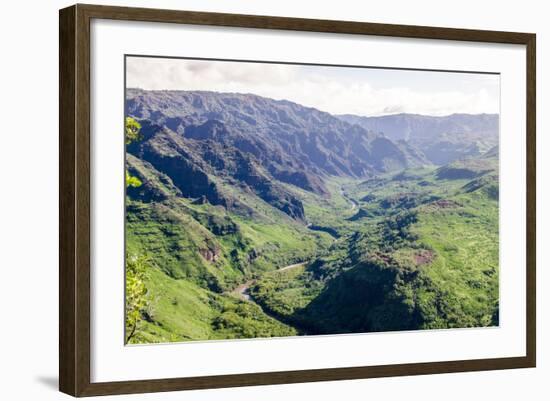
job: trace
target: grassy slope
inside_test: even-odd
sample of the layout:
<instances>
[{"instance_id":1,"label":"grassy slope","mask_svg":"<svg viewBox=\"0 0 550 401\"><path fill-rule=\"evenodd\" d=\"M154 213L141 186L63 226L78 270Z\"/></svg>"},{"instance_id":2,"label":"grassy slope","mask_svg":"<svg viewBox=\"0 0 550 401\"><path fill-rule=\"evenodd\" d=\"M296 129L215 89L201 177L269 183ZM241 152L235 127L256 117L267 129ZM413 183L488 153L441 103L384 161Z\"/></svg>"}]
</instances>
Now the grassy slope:
<instances>
[{"instance_id":1,"label":"grassy slope","mask_svg":"<svg viewBox=\"0 0 550 401\"><path fill-rule=\"evenodd\" d=\"M315 256L316 252L332 243L330 235L310 231L302 224L295 222L257 198L242 192L238 196L254 213L254 217L233 213L207 203L198 205L184 198L170 198L163 202L147 203L127 200L127 248L130 253L149 255L150 265L147 284L150 305L132 343L166 342L190 340L283 336L296 334L295 330L265 315L257 305L241 301L228 294L231 289L262 271L270 271L298 261L310 259Z\"/></svg>"},{"instance_id":2,"label":"grassy slope","mask_svg":"<svg viewBox=\"0 0 550 401\"><path fill-rule=\"evenodd\" d=\"M426 327L453 326L466 327L479 325L486 326L496 324L495 309L498 305L498 207L496 202L481 191L469 194L461 194L452 198L461 206L445 209L437 209L426 206L420 208L418 222L414 227L414 232L419 236L420 240L435 252L437 256L425 272L441 293L446 303L440 306L450 318L448 322L440 322L436 320L426 323ZM424 305L429 305L434 294L420 291L418 295Z\"/></svg>"},{"instance_id":3,"label":"grassy slope","mask_svg":"<svg viewBox=\"0 0 550 401\"><path fill-rule=\"evenodd\" d=\"M297 334L295 330L265 315L257 305L242 301L227 295L217 294L201 287L188 280L174 280L157 269L151 269L147 282L148 295L152 301L149 312L153 321L142 321L137 334L132 343L174 342L179 341L282 336L287 336Z\"/></svg>"}]
</instances>

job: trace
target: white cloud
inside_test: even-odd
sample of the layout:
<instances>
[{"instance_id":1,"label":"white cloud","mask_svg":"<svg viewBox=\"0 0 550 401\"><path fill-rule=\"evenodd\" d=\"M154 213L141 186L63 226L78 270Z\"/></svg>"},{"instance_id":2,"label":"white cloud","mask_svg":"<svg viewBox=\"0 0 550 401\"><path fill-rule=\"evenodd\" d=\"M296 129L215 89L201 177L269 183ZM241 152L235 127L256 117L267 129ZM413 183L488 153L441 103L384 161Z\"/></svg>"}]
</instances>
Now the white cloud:
<instances>
[{"instance_id":1,"label":"white cloud","mask_svg":"<svg viewBox=\"0 0 550 401\"><path fill-rule=\"evenodd\" d=\"M285 99L335 114L381 115L405 112L432 115L445 115L455 113L499 113L498 76L463 74L446 73L444 77L438 75L437 80L446 85L434 85L434 76L427 73L413 75L410 71L393 71L386 77L378 70L364 69L346 73L345 68L333 68L259 63L208 61L129 57L127 61L127 86L146 89L201 90L223 92L251 93L275 99ZM400 74L399 84L392 84L392 78ZM410 73L410 78L402 75ZM407 79L412 83L408 86Z\"/></svg>"}]
</instances>

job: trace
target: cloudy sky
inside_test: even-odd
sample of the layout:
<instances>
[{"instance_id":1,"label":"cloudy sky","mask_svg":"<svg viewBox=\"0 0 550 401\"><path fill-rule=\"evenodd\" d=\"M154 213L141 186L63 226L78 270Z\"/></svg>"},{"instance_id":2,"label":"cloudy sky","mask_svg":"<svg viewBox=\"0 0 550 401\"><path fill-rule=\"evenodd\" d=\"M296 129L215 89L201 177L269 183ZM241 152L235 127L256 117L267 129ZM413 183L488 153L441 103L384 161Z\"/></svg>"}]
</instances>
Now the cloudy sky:
<instances>
[{"instance_id":1,"label":"cloudy sky","mask_svg":"<svg viewBox=\"0 0 550 401\"><path fill-rule=\"evenodd\" d=\"M313 66L256 63L135 57L127 57L127 88L183 90L201 90L223 92L251 93L275 99L285 99L335 114L353 114L369 116L403 113L415 113L429 115L446 115L454 113L499 113L499 75L362 68Z\"/></svg>"}]
</instances>

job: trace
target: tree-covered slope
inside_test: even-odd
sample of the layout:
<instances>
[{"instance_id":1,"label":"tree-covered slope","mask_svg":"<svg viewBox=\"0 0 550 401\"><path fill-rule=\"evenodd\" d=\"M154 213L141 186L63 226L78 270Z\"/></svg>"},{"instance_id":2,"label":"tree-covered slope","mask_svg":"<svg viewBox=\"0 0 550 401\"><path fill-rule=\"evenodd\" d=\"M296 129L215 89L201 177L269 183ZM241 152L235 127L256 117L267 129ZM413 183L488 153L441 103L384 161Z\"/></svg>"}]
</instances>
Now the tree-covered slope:
<instances>
[{"instance_id":1,"label":"tree-covered slope","mask_svg":"<svg viewBox=\"0 0 550 401\"><path fill-rule=\"evenodd\" d=\"M150 163L129 154L127 160L128 172L140 181L141 185L127 188L126 217L126 240L127 254L146 258L147 269L144 280L147 291L147 307L142 309L139 327L130 343L183 341L187 340L283 336L296 334L296 330L266 315L259 306L244 302L230 294L235 287L259 273L311 258L333 241L328 235L308 230L305 223L272 205L244 186L234 186L222 179L216 181L216 190L232 201L231 206L211 203L206 193L196 197L187 197L168 175L159 171Z\"/></svg>"},{"instance_id":2,"label":"tree-covered slope","mask_svg":"<svg viewBox=\"0 0 550 401\"><path fill-rule=\"evenodd\" d=\"M441 168L396 174L366 181L349 189L356 199L361 199L357 213L364 223L358 231L357 226L326 255L317 259L301 272L275 272L263 276L252 289L255 297L265 308L314 333L335 333L489 326L498 324L498 160L494 157L463 160ZM441 172L458 167L469 174L447 176Z\"/></svg>"}]
</instances>

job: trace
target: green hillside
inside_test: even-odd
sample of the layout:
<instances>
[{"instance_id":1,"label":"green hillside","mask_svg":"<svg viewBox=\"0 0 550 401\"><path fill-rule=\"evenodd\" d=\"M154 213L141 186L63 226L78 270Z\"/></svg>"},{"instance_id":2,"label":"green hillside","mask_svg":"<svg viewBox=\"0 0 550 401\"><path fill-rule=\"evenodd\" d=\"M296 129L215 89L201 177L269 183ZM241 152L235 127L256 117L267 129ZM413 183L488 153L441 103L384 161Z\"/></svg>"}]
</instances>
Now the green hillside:
<instances>
[{"instance_id":1,"label":"green hillside","mask_svg":"<svg viewBox=\"0 0 550 401\"><path fill-rule=\"evenodd\" d=\"M252 294L265 309L315 333L334 333L486 326L498 324L498 191L495 194L496 160L491 161L492 168L481 172L477 168L480 161L473 159L461 162L461 168L470 170L472 179L439 179L441 169L414 170L347 185L347 191L356 199L361 199L357 213L360 217L347 226L350 230L327 255L317 259L301 271L279 272L264 275L252 289Z\"/></svg>"},{"instance_id":2,"label":"green hillside","mask_svg":"<svg viewBox=\"0 0 550 401\"><path fill-rule=\"evenodd\" d=\"M232 189L232 194L240 198L251 217L241 213L231 213L224 208L171 195L161 202L145 202L128 197L126 208L127 213L126 226L127 251L131 254L147 255L149 266L145 280L147 290L148 306L142 313L142 320L136 333L131 339L130 343L167 342L203 339L244 338L295 335L297 330L266 315L258 305L241 300L230 292L241 283L266 271L270 271L290 264L314 258L320 250L327 248L333 241L329 234L308 230L303 223L298 223L256 197ZM134 174L146 185L151 172L133 170Z\"/></svg>"}]
</instances>

